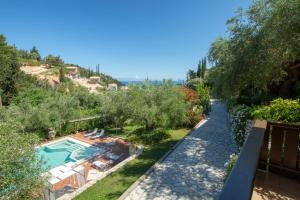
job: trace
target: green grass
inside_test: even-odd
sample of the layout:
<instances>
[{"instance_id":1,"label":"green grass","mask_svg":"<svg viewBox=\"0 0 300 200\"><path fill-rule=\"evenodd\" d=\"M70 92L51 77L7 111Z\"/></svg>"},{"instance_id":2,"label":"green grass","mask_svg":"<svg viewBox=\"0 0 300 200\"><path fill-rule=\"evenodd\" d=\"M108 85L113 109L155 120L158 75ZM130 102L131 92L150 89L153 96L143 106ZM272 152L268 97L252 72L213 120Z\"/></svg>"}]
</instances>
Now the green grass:
<instances>
[{"instance_id":1,"label":"green grass","mask_svg":"<svg viewBox=\"0 0 300 200\"><path fill-rule=\"evenodd\" d=\"M157 144L146 147L142 155L126 164L115 172L110 175L99 181L94 185L89 188L75 198L77 200L83 200L90 199L88 200L110 199L118 199L125 191L157 161L181 139L187 134L188 130L186 129L180 129L176 130L172 130L170 138L161 142ZM128 132L127 128L124 132ZM135 129L133 128L129 127L129 129Z\"/></svg>"}]
</instances>

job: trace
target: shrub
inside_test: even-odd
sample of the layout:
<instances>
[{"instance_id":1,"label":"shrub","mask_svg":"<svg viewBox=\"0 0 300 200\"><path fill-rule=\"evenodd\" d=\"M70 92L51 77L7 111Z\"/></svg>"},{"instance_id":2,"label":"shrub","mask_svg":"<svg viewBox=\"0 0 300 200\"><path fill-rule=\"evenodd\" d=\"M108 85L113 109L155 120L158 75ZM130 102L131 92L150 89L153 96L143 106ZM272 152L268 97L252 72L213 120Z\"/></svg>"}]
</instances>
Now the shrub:
<instances>
[{"instance_id":1,"label":"shrub","mask_svg":"<svg viewBox=\"0 0 300 200\"><path fill-rule=\"evenodd\" d=\"M252 118L251 117L251 115L250 108L244 105L240 105L232 109L231 113L231 117L230 120L234 136L234 138L236 142L239 147L243 146L245 139L247 135L246 129L249 122L248 119Z\"/></svg>"},{"instance_id":2,"label":"shrub","mask_svg":"<svg viewBox=\"0 0 300 200\"><path fill-rule=\"evenodd\" d=\"M232 170L237 160L238 156L239 155L233 154L229 156L231 157L230 158L229 161L225 163L225 164L226 169L227 167L226 172L224 179L224 183L226 181Z\"/></svg>"},{"instance_id":3,"label":"shrub","mask_svg":"<svg viewBox=\"0 0 300 200\"><path fill-rule=\"evenodd\" d=\"M279 98L274 100L269 104L271 105L256 107L254 108L251 113L254 119L255 118L269 120L285 122L300 122L300 99L296 100L291 100L287 99L285 100L281 98Z\"/></svg>"},{"instance_id":4,"label":"shrub","mask_svg":"<svg viewBox=\"0 0 300 200\"><path fill-rule=\"evenodd\" d=\"M209 88L203 83L199 83L198 85L197 83L196 90L199 96L200 100L200 104L202 107L205 114L208 114L211 110L210 97L209 92Z\"/></svg>"},{"instance_id":5,"label":"shrub","mask_svg":"<svg viewBox=\"0 0 300 200\"><path fill-rule=\"evenodd\" d=\"M202 106L194 106L192 110L189 114L189 121L187 125L189 127L193 128L202 118L203 109Z\"/></svg>"}]
</instances>

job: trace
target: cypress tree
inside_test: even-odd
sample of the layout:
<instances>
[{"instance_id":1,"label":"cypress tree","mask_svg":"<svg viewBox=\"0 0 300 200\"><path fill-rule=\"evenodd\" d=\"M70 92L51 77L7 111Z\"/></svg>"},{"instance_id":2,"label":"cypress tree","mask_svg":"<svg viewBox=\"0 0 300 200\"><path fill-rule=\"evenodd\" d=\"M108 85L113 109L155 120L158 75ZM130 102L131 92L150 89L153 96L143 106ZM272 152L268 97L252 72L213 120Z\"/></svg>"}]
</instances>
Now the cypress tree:
<instances>
[{"instance_id":1,"label":"cypress tree","mask_svg":"<svg viewBox=\"0 0 300 200\"><path fill-rule=\"evenodd\" d=\"M201 74L201 78L204 78L205 73L206 69L206 58L205 56L202 60Z\"/></svg>"},{"instance_id":2,"label":"cypress tree","mask_svg":"<svg viewBox=\"0 0 300 200\"><path fill-rule=\"evenodd\" d=\"M65 77L64 72L63 65L60 66L59 75L59 80L60 82L64 82L65 81Z\"/></svg>"},{"instance_id":3,"label":"cypress tree","mask_svg":"<svg viewBox=\"0 0 300 200\"><path fill-rule=\"evenodd\" d=\"M202 71L201 73L202 67L202 61L199 60L197 72L197 77L201 77Z\"/></svg>"}]
</instances>

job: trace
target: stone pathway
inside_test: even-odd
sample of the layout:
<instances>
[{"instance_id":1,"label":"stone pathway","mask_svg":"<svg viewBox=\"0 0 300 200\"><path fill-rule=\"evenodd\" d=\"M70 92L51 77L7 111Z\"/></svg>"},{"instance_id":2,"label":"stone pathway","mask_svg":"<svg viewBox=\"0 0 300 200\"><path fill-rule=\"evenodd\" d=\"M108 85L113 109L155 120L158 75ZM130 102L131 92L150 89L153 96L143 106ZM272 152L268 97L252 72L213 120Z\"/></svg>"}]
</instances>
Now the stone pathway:
<instances>
[{"instance_id":1,"label":"stone pathway","mask_svg":"<svg viewBox=\"0 0 300 200\"><path fill-rule=\"evenodd\" d=\"M237 149L231 134L229 124L227 118L227 113L224 105L220 102L212 100L212 110L206 122L196 129L161 163L157 167L149 176L133 189L125 199L127 200L158 199L166 200L171 199L217 199L223 185L223 177L225 173L224 163L229 159L230 154L234 153Z\"/></svg>"}]
</instances>

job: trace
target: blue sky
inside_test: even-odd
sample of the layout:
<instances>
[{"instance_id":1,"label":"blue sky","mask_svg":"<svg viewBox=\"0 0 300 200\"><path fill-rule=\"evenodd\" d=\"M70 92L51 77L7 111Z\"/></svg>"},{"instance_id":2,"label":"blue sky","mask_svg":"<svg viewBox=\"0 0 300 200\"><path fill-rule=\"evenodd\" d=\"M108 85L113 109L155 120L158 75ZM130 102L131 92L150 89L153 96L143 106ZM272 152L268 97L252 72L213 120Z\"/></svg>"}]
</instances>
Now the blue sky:
<instances>
[{"instance_id":1,"label":"blue sky","mask_svg":"<svg viewBox=\"0 0 300 200\"><path fill-rule=\"evenodd\" d=\"M49 54L60 55L68 63L78 64L87 67L95 67L96 64L100 64L100 71L118 78L134 77L156 79L168 78L177 79L185 79L188 68L196 68L199 59L207 54L210 43L219 36L224 35L226 28L226 20L234 15L237 8L247 8L251 0L118 0L96 1L88 0L28 0L24 1L16 0L1 0L0 25L0 33L4 34L10 44L15 44L18 48L29 49L34 45L39 49L42 56Z\"/></svg>"}]
</instances>

